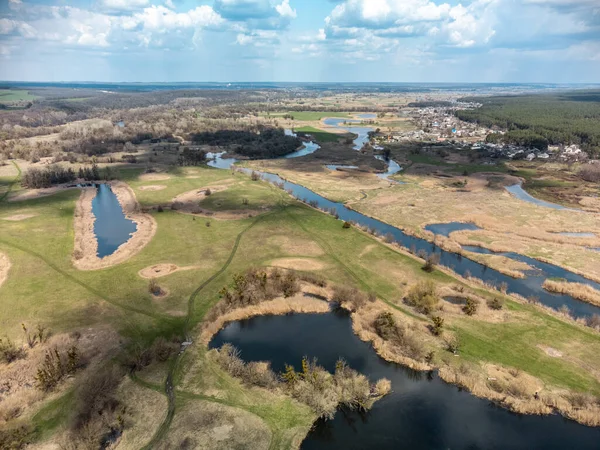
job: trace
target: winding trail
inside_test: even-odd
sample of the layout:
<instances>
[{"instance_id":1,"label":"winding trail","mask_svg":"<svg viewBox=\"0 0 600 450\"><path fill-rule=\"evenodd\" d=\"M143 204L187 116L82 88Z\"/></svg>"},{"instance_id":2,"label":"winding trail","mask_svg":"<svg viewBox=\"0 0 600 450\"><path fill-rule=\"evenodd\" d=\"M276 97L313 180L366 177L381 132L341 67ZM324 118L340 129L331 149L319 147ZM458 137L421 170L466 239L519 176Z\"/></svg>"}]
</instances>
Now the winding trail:
<instances>
[{"instance_id":1,"label":"winding trail","mask_svg":"<svg viewBox=\"0 0 600 450\"><path fill-rule=\"evenodd\" d=\"M15 184L20 180L22 173L21 169L15 161L11 161L11 162L15 167L16 168L18 173L17 174L13 181L8 185L8 188L6 192L4 192L0 198L0 202L4 201L8 196L12 190Z\"/></svg>"},{"instance_id":2,"label":"winding trail","mask_svg":"<svg viewBox=\"0 0 600 450\"><path fill-rule=\"evenodd\" d=\"M164 391L167 397L168 403L168 408L166 417L151 439L142 449L149 450L153 448L157 443L161 441L168 431L172 423L175 414L176 404L176 395L174 387L173 377L181 362L186 349L192 343L189 333L195 302L198 296L209 284L226 271L236 255L241 240L245 233L246 233L270 213L259 216L256 220L237 235L235 242L228 258L224 264L219 270L197 287L188 300L188 310L183 327L182 333L185 337L185 342L181 345L180 350L177 356L170 365L164 386Z\"/></svg>"}]
</instances>

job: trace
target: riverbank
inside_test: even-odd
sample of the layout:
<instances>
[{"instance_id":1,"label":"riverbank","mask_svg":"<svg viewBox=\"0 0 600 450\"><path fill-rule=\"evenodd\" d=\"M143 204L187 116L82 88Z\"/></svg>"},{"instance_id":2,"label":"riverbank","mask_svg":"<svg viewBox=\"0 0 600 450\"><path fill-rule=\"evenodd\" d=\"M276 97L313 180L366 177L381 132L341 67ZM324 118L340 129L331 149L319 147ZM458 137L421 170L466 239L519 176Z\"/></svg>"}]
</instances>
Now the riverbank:
<instances>
[{"instance_id":1,"label":"riverbank","mask_svg":"<svg viewBox=\"0 0 600 450\"><path fill-rule=\"evenodd\" d=\"M95 270L107 268L123 262L140 252L152 239L157 229L157 223L151 215L142 213L133 192L126 183L115 181L108 183L122 208L125 217L136 224L136 230L131 236L129 240L123 244L113 253L103 258L97 257L98 243L94 230L94 223L96 219L92 211L92 202L96 194L96 188L84 188L76 205L74 220L75 238L74 249L72 258L73 264L78 270Z\"/></svg>"},{"instance_id":2,"label":"riverbank","mask_svg":"<svg viewBox=\"0 0 600 450\"><path fill-rule=\"evenodd\" d=\"M581 283L573 283L561 281L550 280L546 280L543 285L543 288L548 291L562 294L566 294L578 299L595 305L600 307L600 291L596 290L589 286Z\"/></svg>"}]
</instances>

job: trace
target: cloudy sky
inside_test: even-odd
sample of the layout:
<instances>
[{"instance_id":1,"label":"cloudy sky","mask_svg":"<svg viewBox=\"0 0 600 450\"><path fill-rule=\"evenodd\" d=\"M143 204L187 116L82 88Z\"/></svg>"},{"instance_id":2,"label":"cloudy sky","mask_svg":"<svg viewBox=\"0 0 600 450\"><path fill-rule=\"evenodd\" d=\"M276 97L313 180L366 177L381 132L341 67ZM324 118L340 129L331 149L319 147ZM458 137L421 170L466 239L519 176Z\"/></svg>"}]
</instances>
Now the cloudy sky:
<instances>
[{"instance_id":1,"label":"cloudy sky","mask_svg":"<svg viewBox=\"0 0 600 450\"><path fill-rule=\"evenodd\" d=\"M41 81L388 81L408 82L600 82L600 0L215 0L0 0L0 80Z\"/></svg>"}]
</instances>

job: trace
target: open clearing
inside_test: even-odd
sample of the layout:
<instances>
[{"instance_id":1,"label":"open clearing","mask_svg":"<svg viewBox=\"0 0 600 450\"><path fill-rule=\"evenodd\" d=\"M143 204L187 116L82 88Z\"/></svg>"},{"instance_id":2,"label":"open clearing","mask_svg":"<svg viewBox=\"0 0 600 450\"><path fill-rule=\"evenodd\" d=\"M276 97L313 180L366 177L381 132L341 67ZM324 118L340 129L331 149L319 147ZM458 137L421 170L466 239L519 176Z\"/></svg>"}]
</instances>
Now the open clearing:
<instances>
[{"instance_id":1,"label":"open clearing","mask_svg":"<svg viewBox=\"0 0 600 450\"><path fill-rule=\"evenodd\" d=\"M376 294L381 308L390 308L400 317L411 317L425 328L427 319L408 310L402 299L414 283L429 279L440 289L461 285L486 301L501 294L468 285L438 270L429 274L420 269L423 263L355 229L343 230L340 221L292 200L285 192L242 174L199 167L161 174L165 188L159 191L142 190L149 180L138 169L121 171L132 193L127 204L148 210L156 229L153 237L117 265L107 265L101 270L82 271L73 266L75 216L80 190L60 190L47 197L0 203L0 217L8 217L26 212L34 216L23 221L1 221L0 250L13 264L1 288L0 321L4 334L17 342L24 341L20 318L27 317L27 325L43 324L58 335L78 329L101 330L110 324L123 348L147 347L157 338L180 336L184 321L189 321L192 341L173 377L175 406L170 426L162 429L163 418L168 418L164 382L170 362L154 362L119 384L119 396L127 405L126 428L115 448L142 448L157 433L156 449L180 446L230 448L252 442L256 448L287 449L301 441L315 419L311 409L283 395L247 387L221 369L199 341L198 325L220 298L219 290L230 284L233 276L250 268L274 265L319 273L331 284L351 286ZM500 313L470 317L448 306L446 327L461 340L461 359L445 351L435 356L445 364L515 368L549 388L600 394L600 339L596 332L550 315L535 307L506 298L506 306ZM361 199L363 190L371 200L379 200L374 213L414 228L450 215L441 199L460 194L436 185L432 187L405 185L390 188L373 175L332 175L331 189L340 184L348 197ZM11 420L13 424L31 423L39 444L50 443L68 422L72 391L64 383L50 396L42 395L31 413ZM545 224L549 228L568 231L573 219L554 212L552 228L536 210L523 209L525 217L516 217L514 199L499 193L500 201L483 189L471 193L488 202L478 207L490 212L495 202L508 219L523 224ZM152 208L159 204L170 205L176 197L212 186L228 187L191 200L212 212L251 211L254 217L240 216L235 220L202 220L166 207L162 213ZM156 300L148 290L148 278L158 278L169 298ZM411 202L423 202L425 193L433 198L425 213L407 205ZM319 186L319 172L306 172L302 176ZM384 197L390 189L397 194L398 204ZM565 356L556 357L541 349L549 346ZM116 350L105 358L115 360L120 356ZM189 298L202 285L201 295ZM580 227L597 229L591 222ZM355 207L368 208L360 200ZM360 176L367 186L360 187Z\"/></svg>"}]
</instances>

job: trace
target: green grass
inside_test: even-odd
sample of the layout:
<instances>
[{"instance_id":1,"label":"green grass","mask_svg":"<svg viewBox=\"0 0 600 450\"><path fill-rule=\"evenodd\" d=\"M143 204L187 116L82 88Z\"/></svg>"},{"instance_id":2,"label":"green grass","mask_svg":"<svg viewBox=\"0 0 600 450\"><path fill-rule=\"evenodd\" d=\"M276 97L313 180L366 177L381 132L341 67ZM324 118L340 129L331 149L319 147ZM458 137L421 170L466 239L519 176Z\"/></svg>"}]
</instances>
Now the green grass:
<instances>
[{"instance_id":1,"label":"green grass","mask_svg":"<svg viewBox=\"0 0 600 450\"><path fill-rule=\"evenodd\" d=\"M67 191L45 198L14 203L0 202L0 217L27 212L37 216L20 222L0 221L0 250L9 256L12 266L8 279L0 289L0 321L3 333L17 339L22 336L21 321L31 325L44 323L57 333L83 327L111 326L132 342L149 343L157 336L183 335L182 330L193 330L219 298L219 289L231 283L232 276L252 266L268 266L277 258L296 256L315 258L325 266L319 272L331 282L356 286L364 291L375 292L380 299L399 311L415 316L402 302L406 286L428 278L440 285L460 283L438 270L429 275L421 270L422 262L395 251L356 229L343 229L340 221L292 200L283 192L265 183L251 181L248 176L206 168L189 168L171 171L169 180L144 181L138 180L139 170L121 170L143 206L170 201L179 194L213 184L229 185L229 189L209 196L201 206L219 211L244 207L240 198L247 197L251 208L269 207L269 212L256 217L237 220L211 220L212 226L207 228L204 221L169 210L154 214L158 227L155 237L142 251L122 264L99 271L77 271L72 265L74 205L79 191ZM584 392L600 393L600 384L587 367L600 367L600 340L596 335L537 311L532 307L507 300L507 308L520 314L519 321L499 324L463 317L452 322L460 338L462 359L473 363L488 362L522 369L552 385ZM243 386L206 360L204 349L198 349L198 353L186 353L181 364L175 367L176 402L200 400L213 401L244 409L262 418L273 432L274 448L287 448L290 429L309 425L313 417L306 409L286 399L273 400ZM69 398L68 393L47 404L33 417L38 435L44 438L59 426L68 414ZM139 270L158 263L171 263L195 268L158 279L159 284L171 293L165 300L157 301L148 294L148 282L138 275ZM546 345L563 351L569 358L549 358L537 345ZM138 187L156 184L168 186L163 191L140 191ZM227 394L217 398L206 393L215 389ZM480 290L481 296L499 295Z\"/></svg>"},{"instance_id":2,"label":"green grass","mask_svg":"<svg viewBox=\"0 0 600 450\"><path fill-rule=\"evenodd\" d=\"M23 101L31 101L37 98L39 98L35 96L30 94L27 90L9 89L0 89L0 103L7 104Z\"/></svg>"},{"instance_id":3,"label":"green grass","mask_svg":"<svg viewBox=\"0 0 600 450\"><path fill-rule=\"evenodd\" d=\"M291 115L295 120L300 121L318 121L324 118L334 117L337 118L352 118L351 114L346 112L312 111L292 111L285 113L270 113L269 117L282 117L286 115ZM263 116L267 117L267 113L263 113Z\"/></svg>"},{"instance_id":4,"label":"green grass","mask_svg":"<svg viewBox=\"0 0 600 450\"><path fill-rule=\"evenodd\" d=\"M318 142L336 142L345 136L340 134L331 133L309 126L297 128L294 129L295 132L301 132L309 134Z\"/></svg>"}]
</instances>

